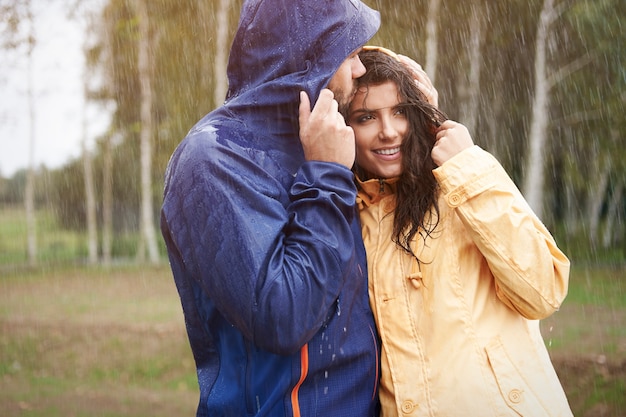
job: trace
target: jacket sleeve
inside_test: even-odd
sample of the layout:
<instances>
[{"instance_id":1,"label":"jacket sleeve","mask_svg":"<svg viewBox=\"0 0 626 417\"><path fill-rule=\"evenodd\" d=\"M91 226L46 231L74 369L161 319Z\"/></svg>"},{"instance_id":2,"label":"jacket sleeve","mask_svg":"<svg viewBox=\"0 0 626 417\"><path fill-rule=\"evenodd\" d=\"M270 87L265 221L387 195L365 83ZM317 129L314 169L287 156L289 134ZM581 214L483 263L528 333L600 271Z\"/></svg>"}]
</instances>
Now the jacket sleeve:
<instances>
[{"instance_id":1,"label":"jacket sleeve","mask_svg":"<svg viewBox=\"0 0 626 417\"><path fill-rule=\"evenodd\" d=\"M290 354L301 348L322 326L334 309L345 279L355 265L355 235L351 227L356 215L356 190L350 170L337 164L320 162L305 162L297 172L290 189L286 189L274 175L263 168L258 156L248 149L216 147L208 150L192 141L171 162L168 170L162 215L184 266L225 318L240 330L245 337L263 349L280 354Z\"/></svg>"},{"instance_id":2,"label":"jacket sleeve","mask_svg":"<svg viewBox=\"0 0 626 417\"><path fill-rule=\"evenodd\" d=\"M550 233L533 212L513 182L496 159L477 145L456 155L434 171L447 204L454 209L488 263L495 280L496 292L501 301L528 319L543 319L558 310L567 293L569 274L569 261L559 248Z\"/></svg>"}]
</instances>

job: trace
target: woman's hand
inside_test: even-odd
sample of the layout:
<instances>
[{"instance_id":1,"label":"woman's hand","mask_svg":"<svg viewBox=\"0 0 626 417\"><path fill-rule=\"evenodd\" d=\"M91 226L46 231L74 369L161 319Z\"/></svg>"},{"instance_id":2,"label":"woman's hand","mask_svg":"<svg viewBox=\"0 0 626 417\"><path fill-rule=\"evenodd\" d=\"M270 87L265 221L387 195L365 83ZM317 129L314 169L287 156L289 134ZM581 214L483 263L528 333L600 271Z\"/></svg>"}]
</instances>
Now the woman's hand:
<instances>
[{"instance_id":1,"label":"woman's hand","mask_svg":"<svg viewBox=\"0 0 626 417\"><path fill-rule=\"evenodd\" d=\"M462 151L471 147L474 145L473 141L469 132L465 126L451 120L446 120L437 130L436 141L432 150L431 155L434 162L439 166L440 166L448 160Z\"/></svg>"}]
</instances>

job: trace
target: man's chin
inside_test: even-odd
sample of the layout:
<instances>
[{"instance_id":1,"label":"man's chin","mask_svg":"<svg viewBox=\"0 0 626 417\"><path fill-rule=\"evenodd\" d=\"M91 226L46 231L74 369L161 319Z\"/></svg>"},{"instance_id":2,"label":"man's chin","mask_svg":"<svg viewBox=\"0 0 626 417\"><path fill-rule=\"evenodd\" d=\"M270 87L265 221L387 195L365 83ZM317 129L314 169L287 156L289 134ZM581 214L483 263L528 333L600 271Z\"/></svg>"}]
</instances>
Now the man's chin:
<instances>
[{"instance_id":1,"label":"man's chin","mask_svg":"<svg viewBox=\"0 0 626 417\"><path fill-rule=\"evenodd\" d=\"M338 109L339 113L343 116L347 124L348 119L350 103L350 101L346 102L338 102Z\"/></svg>"},{"instance_id":2,"label":"man's chin","mask_svg":"<svg viewBox=\"0 0 626 417\"><path fill-rule=\"evenodd\" d=\"M349 112L350 105L352 101L356 94L356 90L352 90L354 91L352 93L348 95L342 92L341 96L340 97L336 97L338 104L338 108L339 112L345 117L343 118L347 120Z\"/></svg>"},{"instance_id":3,"label":"man's chin","mask_svg":"<svg viewBox=\"0 0 626 417\"><path fill-rule=\"evenodd\" d=\"M338 104L338 111L345 117L343 118L347 120L348 113L350 105L352 100L355 96L357 92L357 86L356 81L351 88L349 93L342 89L338 89L338 91L333 91L334 97Z\"/></svg>"}]
</instances>

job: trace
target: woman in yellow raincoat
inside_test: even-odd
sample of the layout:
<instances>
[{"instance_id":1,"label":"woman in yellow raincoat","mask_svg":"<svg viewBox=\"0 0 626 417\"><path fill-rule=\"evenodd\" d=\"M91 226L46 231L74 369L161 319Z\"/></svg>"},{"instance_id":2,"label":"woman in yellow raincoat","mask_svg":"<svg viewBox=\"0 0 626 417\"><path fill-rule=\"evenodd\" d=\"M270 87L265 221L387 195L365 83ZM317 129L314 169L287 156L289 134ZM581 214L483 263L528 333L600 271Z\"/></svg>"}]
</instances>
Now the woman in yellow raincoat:
<instances>
[{"instance_id":1,"label":"woman in yellow raincoat","mask_svg":"<svg viewBox=\"0 0 626 417\"><path fill-rule=\"evenodd\" d=\"M500 416L571 416L570 408L543 341L537 320L548 317L558 309L567 293L569 261L559 249L550 233L532 211L513 182L496 159L475 144L464 125L448 120L436 107L437 95L421 68L413 61L382 48L367 48L359 55L368 72L359 79L358 92L352 101L347 118L355 133L356 145L355 171L359 189L358 202L368 261L370 300L382 341L380 396L383 416L452 416L475 417Z\"/></svg>"}]
</instances>

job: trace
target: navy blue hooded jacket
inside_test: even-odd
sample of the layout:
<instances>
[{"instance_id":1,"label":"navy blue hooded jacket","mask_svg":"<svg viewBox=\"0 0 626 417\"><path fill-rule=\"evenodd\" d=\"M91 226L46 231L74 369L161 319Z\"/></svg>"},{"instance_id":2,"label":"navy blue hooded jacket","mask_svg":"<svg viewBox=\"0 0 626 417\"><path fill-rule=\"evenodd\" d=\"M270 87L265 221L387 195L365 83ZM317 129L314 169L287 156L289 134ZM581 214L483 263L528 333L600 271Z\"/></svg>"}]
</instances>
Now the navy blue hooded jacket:
<instances>
[{"instance_id":1,"label":"navy blue hooded jacket","mask_svg":"<svg viewBox=\"0 0 626 417\"><path fill-rule=\"evenodd\" d=\"M225 104L198 121L174 153L167 168L161 226L184 314L188 335L196 363L200 393L197 416L372 416L377 414L378 339L368 301L366 261L355 204L356 191L351 170L338 164L305 160L299 137L298 115L299 91L306 90L313 104L342 62L374 35L380 23L379 14L356 0L255 0L244 3L228 66L229 89Z\"/></svg>"}]
</instances>

